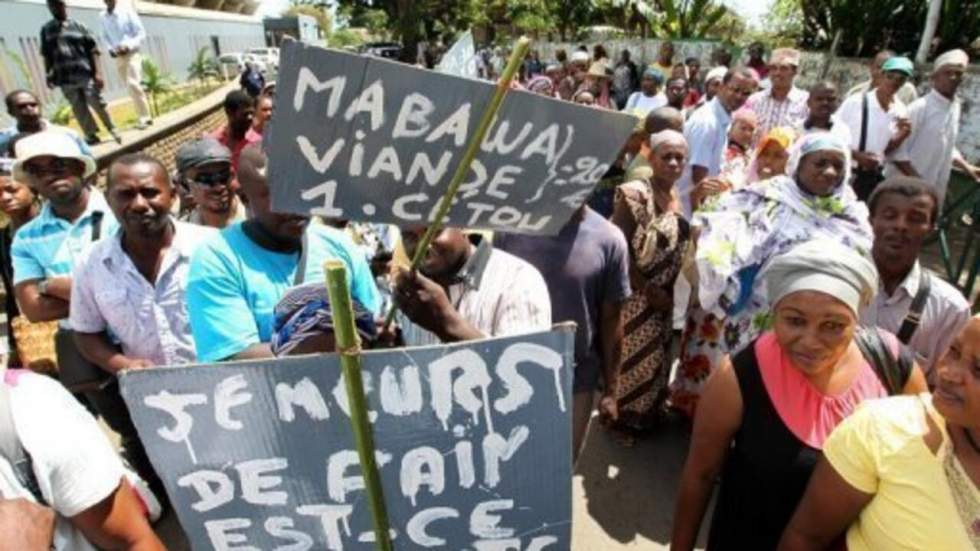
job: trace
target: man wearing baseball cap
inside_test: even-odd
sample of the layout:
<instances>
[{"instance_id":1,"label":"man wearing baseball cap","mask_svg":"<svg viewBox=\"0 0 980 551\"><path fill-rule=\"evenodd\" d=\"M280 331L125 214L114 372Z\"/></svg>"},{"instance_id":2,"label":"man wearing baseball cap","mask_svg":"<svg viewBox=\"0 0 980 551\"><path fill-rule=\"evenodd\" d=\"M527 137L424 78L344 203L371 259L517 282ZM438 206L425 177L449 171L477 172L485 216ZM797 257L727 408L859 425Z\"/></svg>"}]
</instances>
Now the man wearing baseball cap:
<instances>
[{"instance_id":1,"label":"man wearing baseball cap","mask_svg":"<svg viewBox=\"0 0 980 551\"><path fill-rule=\"evenodd\" d=\"M891 161L902 174L918 176L908 159L907 152L901 146L911 132L907 107L895 96L914 73L913 63L906 57L891 57L882 66L882 75L876 87L865 94L858 94L848 97L837 111L836 118L848 126L851 136L852 157L856 163L854 185L860 199L866 200L878 182L884 179L885 164Z\"/></svg>"},{"instance_id":2,"label":"man wearing baseball cap","mask_svg":"<svg viewBox=\"0 0 980 551\"><path fill-rule=\"evenodd\" d=\"M869 74L869 79L858 84L847 91L844 97L849 97L856 94L865 94L879 85L883 77L882 67L885 62L897 55L893 50L884 49L878 52L872 59L868 66ZM915 85L911 82L907 82L899 90L896 94L896 97L908 106L919 97Z\"/></svg>"},{"instance_id":3,"label":"man wearing baseball cap","mask_svg":"<svg viewBox=\"0 0 980 551\"><path fill-rule=\"evenodd\" d=\"M754 93L745 105L757 114L759 122L758 135L766 135L770 129L780 127L795 127L807 118L808 110L807 104L808 96L807 92L795 86L795 82L801 57L800 51L790 48L779 48L774 50L770 56L767 73L771 86L767 89Z\"/></svg>"},{"instance_id":4,"label":"man wearing baseball cap","mask_svg":"<svg viewBox=\"0 0 980 551\"><path fill-rule=\"evenodd\" d=\"M95 160L83 153L76 141L66 134L54 131L45 131L25 137L15 144L16 160L13 169L14 179L26 183L46 201L39 215L18 230L11 246L15 291L22 313L32 322L64 319L68 316L71 286L71 272L74 265L102 235L110 235L116 231L117 223L102 193L88 183L96 171Z\"/></svg>"},{"instance_id":5,"label":"man wearing baseball cap","mask_svg":"<svg viewBox=\"0 0 980 551\"><path fill-rule=\"evenodd\" d=\"M965 51L956 49L944 53L935 60L930 80L932 86L930 92L910 104L908 108L911 133L903 145L907 157L912 166L925 181L935 189L941 209L947 189L951 170L955 166L980 183L980 168L967 162L956 148L956 144L961 114L961 100L956 96L969 63L969 57ZM889 166L886 175L894 174L897 170Z\"/></svg>"},{"instance_id":6,"label":"man wearing baseball cap","mask_svg":"<svg viewBox=\"0 0 980 551\"><path fill-rule=\"evenodd\" d=\"M184 144L177 152L176 161L179 181L189 189L196 206L185 218L189 223L222 229L233 223L245 220L246 210L238 195L238 183L232 171L230 150L213 138L202 138Z\"/></svg>"}]
</instances>

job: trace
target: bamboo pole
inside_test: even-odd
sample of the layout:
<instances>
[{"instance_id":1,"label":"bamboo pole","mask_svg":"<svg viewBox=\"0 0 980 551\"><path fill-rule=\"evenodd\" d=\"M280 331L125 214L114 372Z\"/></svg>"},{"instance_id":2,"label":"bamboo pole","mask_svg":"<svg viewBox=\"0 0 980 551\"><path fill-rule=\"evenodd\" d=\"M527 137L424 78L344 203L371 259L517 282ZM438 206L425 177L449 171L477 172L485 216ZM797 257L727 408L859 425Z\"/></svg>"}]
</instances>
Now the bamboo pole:
<instances>
[{"instance_id":1,"label":"bamboo pole","mask_svg":"<svg viewBox=\"0 0 980 551\"><path fill-rule=\"evenodd\" d=\"M455 171L445 194L440 200L435 218L430 224L417 246L412 259L410 270L415 272L425 255L431 242L442 228L444 219L452 205L452 201L466 176L483 140L490 128L515 75L529 50L531 40L526 36L519 39L497 84L495 92L488 107L484 112L475 133L471 138ZM397 309L393 304L386 317L384 326L385 330L391 325Z\"/></svg>"},{"instance_id":2,"label":"bamboo pole","mask_svg":"<svg viewBox=\"0 0 980 551\"><path fill-rule=\"evenodd\" d=\"M379 551L392 551L388 517L380 478L375 459L375 449L361 373L360 341L356 330L345 266L340 260L326 260L323 265L333 318L336 348L339 353L342 372L345 383L350 411L350 417L362 473L371 508L376 546Z\"/></svg>"}]
</instances>

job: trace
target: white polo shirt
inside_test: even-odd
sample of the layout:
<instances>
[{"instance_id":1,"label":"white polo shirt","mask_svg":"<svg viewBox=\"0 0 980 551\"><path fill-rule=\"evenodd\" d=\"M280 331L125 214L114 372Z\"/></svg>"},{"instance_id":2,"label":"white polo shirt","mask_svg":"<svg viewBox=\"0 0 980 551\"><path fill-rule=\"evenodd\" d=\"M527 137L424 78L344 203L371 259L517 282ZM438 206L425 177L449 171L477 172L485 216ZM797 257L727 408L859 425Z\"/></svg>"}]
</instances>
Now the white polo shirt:
<instances>
[{"instance_id":1,"label":"white polo shirt","mask_svg":"<svg viewBox=\"0 0 980 551\"><path fill-rule=\"evenodd\" d=\"M864 96L859 94L848 97L839 108L835 116L840 121L847 125L851 136L850 146L852 151L859 151L862 123L862 98L868 97L868 115L865 151L875 153L884 159L886 147L897 130L897 120L908 117L907 106L896 97L892 102L887 111L882 107L873 89ZM907 154L902 146L887 158L896 161L907 160Z\"/></svg>"}]
</instances>

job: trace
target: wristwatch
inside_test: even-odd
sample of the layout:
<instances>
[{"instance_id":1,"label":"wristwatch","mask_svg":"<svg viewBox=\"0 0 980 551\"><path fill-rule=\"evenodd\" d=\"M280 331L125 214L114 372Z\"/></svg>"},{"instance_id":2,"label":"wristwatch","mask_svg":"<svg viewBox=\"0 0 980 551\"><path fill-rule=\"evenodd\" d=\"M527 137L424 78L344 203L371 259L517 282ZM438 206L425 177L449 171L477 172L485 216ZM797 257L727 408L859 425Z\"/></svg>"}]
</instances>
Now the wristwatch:
<instances>
[{"instance_id":1,"label":"wristwatch","mask_svg":"<svg viewBox=\"0 0 980 551\"><path fill-rule=\"evenodd\" d=\"M48 279L43 279L38 285L38 292L42 295L47 295L47 292L49 281Z\"/></svg>"}]
</instances>

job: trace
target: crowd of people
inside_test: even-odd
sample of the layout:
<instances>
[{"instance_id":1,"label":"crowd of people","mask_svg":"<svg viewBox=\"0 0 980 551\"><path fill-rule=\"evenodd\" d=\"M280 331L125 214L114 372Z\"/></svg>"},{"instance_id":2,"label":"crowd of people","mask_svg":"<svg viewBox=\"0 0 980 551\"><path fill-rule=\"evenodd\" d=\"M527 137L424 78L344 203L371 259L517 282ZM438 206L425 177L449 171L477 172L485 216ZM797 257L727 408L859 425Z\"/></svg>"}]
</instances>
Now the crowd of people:
<instances>
[{"instance_id":1,"label":"crowd of people","mask_svg":"<svg viewBox=\"0 0 980 551\"><path fill-rule=\"evenodd\" d=\"M4 98L14 126L0 132L0 209L10 221L0 236L0 266L8 316L21 331L50 329L58 365L55 378L33 372L24 332L13 330L0 391L0 540L23 550L41 540L58 549L163 549L150 524L171 506L120 397L116 377L121 371L334 351L333 317L321 270L324 259L340 259L347 268L358 332L366 347L390 347L448 343L550 329L553 322L576 321L570 454L579 457L593 412L626 447L672 418L691 419L691 443L676 502L672 549L692 549L719 478L708 549L824 549L844 540L850 549L980 549L980 318L971 318L968 298L919 263L922 247L936 225L953 168L980 182L980 171L955 149L961 108L957 93L970 60L958 49L935 58L923 97L909 83L917 70L908 59L884 51L872 61L870 80L845 96L834 82L819 81L806 91L796 86L801 52L752 45L744 65L720 54L702 77L700 58L676 59L673 44L664 42L654 63L640 68L625 50L615 63L600 44L543 62L535 52L522 66L518 87L560 100L633 114L637 125L609 173L555 237L439 230L415 272L396 264L395 256L414 256L426 226L399 228L273 212L262 136L276 100L274 87L247 79L224 99L225 126L179 146L174 173L148 153L130 153L114 159L99 182L88 123L78 116L85 137L42 119L37 93L17 89ZM54 19L43 32L60 36L44 55L57 66L68 53L86 53L75 71L49 70L51 84L96 105L98 49L90 35L75 37L63 0L48 0ZM129 79L138 64L138 44L125 37L136 25L107 2L106 46ZM99 415L121 437L122 457L111 446L94 418ZM482 68L488 78L502 67L502 52ZM380 323L390 304L399 311L392 329ZM79 82L82 66L95 73Z\"/></svg>"}]
</instances>

